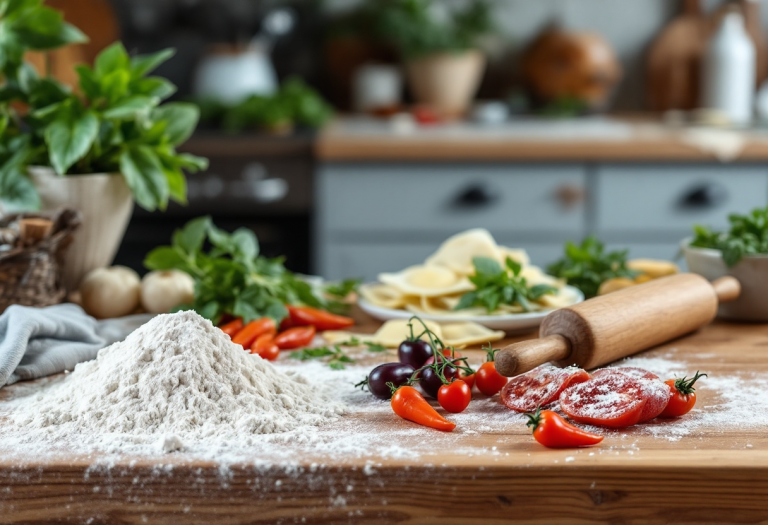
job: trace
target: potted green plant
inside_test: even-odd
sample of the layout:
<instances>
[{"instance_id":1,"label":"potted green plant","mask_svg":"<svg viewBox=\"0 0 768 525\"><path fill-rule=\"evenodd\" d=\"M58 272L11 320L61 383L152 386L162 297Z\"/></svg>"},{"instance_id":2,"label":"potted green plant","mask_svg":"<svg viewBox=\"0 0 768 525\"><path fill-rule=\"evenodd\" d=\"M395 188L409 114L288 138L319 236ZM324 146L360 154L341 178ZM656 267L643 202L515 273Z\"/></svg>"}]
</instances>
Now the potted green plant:
<instances>
[{"instance_id":1,"label":"potted green plant","mask_svg":"<svg viewBox=\"0 0 768 525\"><path fill-rule=\"evenodd\" d=\"M490 6L485 0L474 0L461 9L449 10L445 3L431 0L381 0L376 18L377 34L395 47L404 59L407 79L414 97L418 103L430 106L444 117L460 116L466 112L477 90L485 67L486 59L479 47L481 39L494 31Z\"/></svg>"},{"instance_id":2,"label":"potted green plant","mask_svg":"<svg viewBox=\"0 0 768 525\"><path fill-rule=\"evenodd\" d=\"M147 210L165 209L170 199L184 204L186 200L186 181L183 170L194 171L207 167L206 159L176 152L175 148L187 139L197 124L199 112L195 105L187 103L160 103L175 92L175 86L163 78L146 76L174 53L171 49L148 55L130 57L119 41L101 52L92 66L77 66L78 86L74 89L38 72L23 59L25 51L53 49L85 38L76 28L64 22L60 13L42 5L42 0L0 1L0 34L11 36L0 40L0 67L6 83L0 88L0 202L6 210L73 207L83 214L83 226L69 250L64 271L65 286L74 288L86 272L110 264L121 241L135 202Z\"/></svg>"},{"instance_id":3,"label":"potted green plant","mask_svg":"<svg viewBox=\"0 0 768 525\"><path fill-rule=\"evenodd\" d=\"M733 214L729 216L730 228L726 231L713 231L703 226L694 226L694 236L683 240L681 247L690 271L701 275L712 281L727 274L737 278L741 284L741 294L736 300L721 304L719 308L719 316L726 318L763 322L768 321L768 208L758 208L745 215Z\"/></svg>"}]
</instances>

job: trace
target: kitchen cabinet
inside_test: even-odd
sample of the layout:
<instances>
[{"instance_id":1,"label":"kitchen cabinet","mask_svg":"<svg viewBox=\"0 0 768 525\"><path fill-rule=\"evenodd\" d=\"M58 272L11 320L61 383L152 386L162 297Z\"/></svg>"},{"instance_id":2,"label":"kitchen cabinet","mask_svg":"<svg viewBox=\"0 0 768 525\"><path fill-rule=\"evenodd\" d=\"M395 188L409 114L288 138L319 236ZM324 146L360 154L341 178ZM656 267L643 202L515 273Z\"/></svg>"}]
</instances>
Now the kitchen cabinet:
<instances>
[{"instance_id":1,"label":"kitchen cabinet","mask_svg":"<svg viewBox=\"0 0 768 525\"><path fill-rule=\"evenodd\" d=\"M768 202L768 167L759 164L605 163L577 162L566 163L472 162L324 162L316 173L315 270L329 280L353 276L373 281L380 271L395 271L422 261L448 236L472 227L488 228L500 244L527 249L533 262L544 266L562 255L564 241L577 241L594 232L612 248L629 249L630 257L676 258L681 239L690 235L693 223L719 228L726 227L729 212L743 213Z\"/></svg>"}]
</instances>

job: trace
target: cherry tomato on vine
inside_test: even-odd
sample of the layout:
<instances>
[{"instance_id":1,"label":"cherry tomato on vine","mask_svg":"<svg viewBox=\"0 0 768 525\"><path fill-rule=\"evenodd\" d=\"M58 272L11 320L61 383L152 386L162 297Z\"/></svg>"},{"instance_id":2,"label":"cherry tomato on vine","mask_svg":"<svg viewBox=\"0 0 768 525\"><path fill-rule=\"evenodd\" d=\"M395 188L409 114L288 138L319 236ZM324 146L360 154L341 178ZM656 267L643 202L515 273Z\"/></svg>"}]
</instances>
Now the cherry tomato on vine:
<instances>
[{"instance_id":1,"label":"cherry tomato on vine","mask_svg":"<svg viewBox=\"0 0 768 525\"><path fill-rule=\"evenodd\" d=\"M527 426L531 428L533 435L537 442L549 448L566 448L587 446L596 444L604 440L603 436L587 432L566 422L564 419L554 412L547 410L542 411L538 408L535 413L525 413L529 420Z\"/></svg>"},{"instance_id":2,"label":"cherry tomato on vine","mask_svg":"<svg viewBox=\"0 0 768 525\"><path fill-rule=\"evenodd\" d=\"M475 384L480 392L488 396L492 396L496 394L507 384L508 378L499 374L495 367L493 360L482 364L475 374Z\"/></svg>"},{"instance_id":3,"label":"cherry tomato on vine","mask_svg":"<svg viewBox=\"0 0 768 525\"><path fill-rule=\"evenodd\" d=\"M463 369L459 369L457 373L456 378L465 382L471 390L474 385L475 381L476 373L469 373Z\"/></svg>"},{"instance_id":4,"label":"cherry tomato on vine","mask_svg":"<svg viewBox=\"0 0 768 525\"><path fill-rule=\"evenodd\" d=\"M471 400L471 391L467 383L461 380L456 380L450 383L442 385L438 390L437 397L439 404L447 411L453 413L459 413L465 410Z\"/></svg>"},{"instance_id":5,"label":"cherry tomato on vine","mask_svg":"<svg viewBox=\"0 0 768 525\"><path fill-rule=\"evenodd\" d=\"M664 382L670 387L671 392L671 396L666 407L662 412L659 417L671 418L672 417L678 417L688 413L694 407L696 400L695 390L693 386L698 379L707 376L707 374L702 374L697 371L693 378L689 379L685 377L681 379L671 379Z\"/></svg>"}]
</instances>

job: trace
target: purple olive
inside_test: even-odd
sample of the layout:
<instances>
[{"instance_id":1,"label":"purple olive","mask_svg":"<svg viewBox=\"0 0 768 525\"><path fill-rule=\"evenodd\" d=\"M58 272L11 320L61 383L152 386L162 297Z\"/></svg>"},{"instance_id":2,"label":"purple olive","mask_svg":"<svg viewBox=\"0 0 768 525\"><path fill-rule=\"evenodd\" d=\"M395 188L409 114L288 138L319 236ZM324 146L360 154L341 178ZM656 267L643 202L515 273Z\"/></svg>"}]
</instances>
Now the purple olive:
<instances>
[{"instance_id":1,"label":"purple olive","mask_svg":"<svg viewBox=\"0 0 768 525\"><path fill-rule=\"evenodd\" d=\"M410 364L399 363L388 363L377 366L370 373L368 377L368 389L375 397L386 400L391 399L392 395L391 388L386 384L389 382L393 383L396 388L408 382L415 370Z\"/></svg>"},{"instance_id":2,"label":"purple olive","mask_svg":"<svg viewBox=\"0 0 768 525\"><path fill-rule=\"evenodd\" d=\"M433 356L434 352L431 346L428 342L421 340L406 340L399 345L398 352L399 362L408 364L412 366L416 369L424 365L427 360Z\"/></svg>"},{"instance_id":3,"label":"purple olive","mask_svg":"<svg viewBox=\"0 0 768 525\"><path fill-rule=\"evenodd\" d=\"M421 371L419 383L422 389L425 393L434 398L437 398L438 391L443 384L435 369L431 367ZM455 368L449 365L443 369L443 374L448 381L455 377L457 372Z\"/></svg>"}]
</instances>

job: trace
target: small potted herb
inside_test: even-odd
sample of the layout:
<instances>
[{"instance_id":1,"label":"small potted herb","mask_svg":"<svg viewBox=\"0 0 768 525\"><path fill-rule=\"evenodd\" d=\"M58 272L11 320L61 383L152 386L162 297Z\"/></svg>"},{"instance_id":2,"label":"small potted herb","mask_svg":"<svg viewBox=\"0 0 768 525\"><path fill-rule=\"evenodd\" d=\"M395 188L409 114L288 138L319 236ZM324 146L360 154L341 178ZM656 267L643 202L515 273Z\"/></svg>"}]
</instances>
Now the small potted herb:
<instances>
[{"instance_id":1,"label":"small potted herb","mask_svg":"<svg viewBox=\"0 0 768 525\"><path fill-rule=\"evenodd\" d=\"M144 56L130 57L119 42L101 52L92 66L77 66L78 86L73 89L37 71L23 59L28 50L51 50L86 38L76 28L64 22L60 13L42 5L42 0L31 0L23 2L7 2L0 16L0 33L13 37L0 39L0 66L6 82L0 89L0 203L7 210L68 207L77 208L83 214L83 225L68 252L64 280L67 288L74 288L85 273L112 261L131 215L134 201L147 210L165 209L170 199L182 203L186 202L186 181L183 170L194 171L207 167L206 159L178 153L175 148L187 139L197 124L199 112L196 106L186 103L160 103L175 92L175 86L163 78L146 76L174 53L170 50Z\"/></svg>"},{"instance_id":2,"label":"small potted herb","mask_svg":"<svg viewBox=\"0 0 768 525\"><path fill-rule=\"evenodd\" d=\"M481 39L493 31L490 5L482 0L474 0L461 9L450 10L443 1L423 0L382 0L376 18L376 31L378 36L395 47L405 62L406 75L412 92L417 102L430 107L445 117L457 117L466 112L479 85L485 66L486 58L479 48Z\"/></svg>"},{"instance_id":3,"label":"small potted herb","mask_svg":"<svg viewBox=\"0 0 768 525\"><path fill-rule=\"evenodd\" d=\"M727 274L736 277L743 286L739 298L732 302L722 304L719 309L719 316L726 318L754 321L768 321L768 208L758 208L745 215L734 214L729 216L730 227L727 231L717 232L703 226L694 226L694 237L683 240L682 248L689 270L712 281Z\"/></svg>"}]
</instances>

